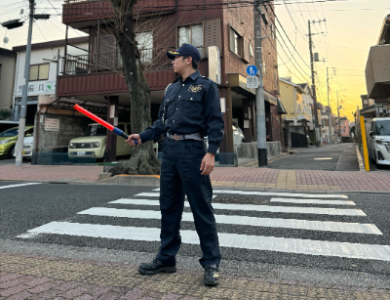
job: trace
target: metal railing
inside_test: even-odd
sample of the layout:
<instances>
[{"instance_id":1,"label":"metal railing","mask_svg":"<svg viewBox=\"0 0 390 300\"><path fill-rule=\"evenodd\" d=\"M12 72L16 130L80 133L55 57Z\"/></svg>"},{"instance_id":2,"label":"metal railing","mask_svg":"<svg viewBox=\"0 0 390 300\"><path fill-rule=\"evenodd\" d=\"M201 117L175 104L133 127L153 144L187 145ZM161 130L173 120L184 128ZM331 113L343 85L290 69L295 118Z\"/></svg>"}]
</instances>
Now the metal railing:
<instances>
[{"instance_id":1,"label":"metal railing","mask_svg":"<svg viewBox=\"0 0 390 300\"><path fill-rule=\"evenodd\" d=\"M121 71L123 68L122 59L119 52L112 52L108 53L104 53L74 56L68 55L63 58L64 67L64 75L72 75L87 74L108 71ZM139 51L140 55L140 60L143 66L145 72L149 72L163 70L171 68L171 63L166 54L166 49L145 49Z\"/></svg>"}]
</instances>

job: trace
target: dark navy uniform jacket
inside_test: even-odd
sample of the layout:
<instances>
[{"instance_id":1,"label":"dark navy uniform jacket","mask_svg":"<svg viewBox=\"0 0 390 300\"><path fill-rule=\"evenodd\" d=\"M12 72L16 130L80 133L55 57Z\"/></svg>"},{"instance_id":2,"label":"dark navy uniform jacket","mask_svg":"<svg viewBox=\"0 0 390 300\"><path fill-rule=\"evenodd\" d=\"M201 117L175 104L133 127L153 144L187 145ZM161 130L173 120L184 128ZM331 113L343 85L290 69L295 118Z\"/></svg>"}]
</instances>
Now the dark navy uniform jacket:
<instances>
[{"instance_id":1,"label":"dark navy uniform jacket","mask_svg":"<svg viewBox=\"0 0 390 300\"><path fill-rule=\"evenodd\" d=\"M158 118L159 119L139 135L143 143L148 141L157 139L161 134L167 133L181 135L199 133L203 136L208 136L209 144L209 148L207 152L215 154L222 140L224 133L224 123L221 112L220 101L217 85L209 79L201 76L199 70L192 74L183 82L180 76L180 80L176 81L167 87L163 101L160 107Z\"/></svg>"}]
</instances>

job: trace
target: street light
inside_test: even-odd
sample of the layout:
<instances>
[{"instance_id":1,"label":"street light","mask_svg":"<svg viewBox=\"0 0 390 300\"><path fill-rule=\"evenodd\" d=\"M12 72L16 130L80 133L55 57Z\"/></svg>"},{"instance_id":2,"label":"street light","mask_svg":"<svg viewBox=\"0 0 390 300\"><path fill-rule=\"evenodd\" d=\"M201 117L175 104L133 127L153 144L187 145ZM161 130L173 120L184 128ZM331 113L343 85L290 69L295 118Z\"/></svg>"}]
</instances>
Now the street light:
<instances>
[{"instance_id":1,"label":"street light","mask_svg":"<svg viewBox=\"0 0 390 300\"><path fill-rule=\"evenodd\" d=\"M8 29L12 29L17 28L23 26L24 22L25 21L21 21L18 19L13 19L15 20L11 20L6 22L1 23L2 26Z\"/></svg>"}]
</instances>

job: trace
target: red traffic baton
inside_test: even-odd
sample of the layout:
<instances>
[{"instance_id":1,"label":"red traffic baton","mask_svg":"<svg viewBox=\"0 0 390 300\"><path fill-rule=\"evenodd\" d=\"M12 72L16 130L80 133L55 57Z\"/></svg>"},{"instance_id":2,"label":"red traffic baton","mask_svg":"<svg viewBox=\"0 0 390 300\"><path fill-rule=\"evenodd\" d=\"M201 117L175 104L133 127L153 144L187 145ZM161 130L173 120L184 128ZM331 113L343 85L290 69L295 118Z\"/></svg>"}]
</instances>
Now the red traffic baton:
<instances>
[{"instance_id":1,"label":"red traffic baton","mask_svg":"<svg viewBox=\"0 0 390 300\"><path fill-rule=\"evenodd\" d=\"M83 108L77 104L75 104L73 108L79 112L83 114L93 120L97 122L109 130L113 132L117 135L122 137L127 140L129 136L124 132L118 128L105 121L99 117L87 110ZM133 139L136 145L137 145L138 141Z\"/></svg>"}]
</instances>

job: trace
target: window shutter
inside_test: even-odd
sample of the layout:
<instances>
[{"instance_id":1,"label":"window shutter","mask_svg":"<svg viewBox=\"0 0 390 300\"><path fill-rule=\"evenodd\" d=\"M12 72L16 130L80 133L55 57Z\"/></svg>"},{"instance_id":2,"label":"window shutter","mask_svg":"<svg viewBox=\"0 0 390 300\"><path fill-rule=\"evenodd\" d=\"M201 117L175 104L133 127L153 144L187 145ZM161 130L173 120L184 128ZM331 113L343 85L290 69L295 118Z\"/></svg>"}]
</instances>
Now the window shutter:
<instances>
[{"instance_id":1,"label":"window shutter","mask_svg":"<svg viewBox=\"0 0 390 300\"><path fill-rule=\"evenodd\" d=\"M235 41L234 32L232 28L230 26L229 29L229 50L235 52Z\"/></svg>"},{"instance_id":2,"label":"window shutter","mask_svg":"<svg viewBox=\"0 0 390 300\"><path fill-rule=\"evenodd\" d=\"M243 48L244 48L242 52L242 59L249 63L250 61L250 53L249 46L250 42L243 37Z\"/></svg>"},{"instance_id":3,"label":"window shutter","mask_svg":"<svg viewBox=\"0 0 390 300\"><path fill-rule=\"evenodd\" d=\"M208 47L211 46L216 46L220 49L220 53L222 53L221 44L221 23L220 19L211 19L213 20L208 20L204 22L204 49L203 54L204 52L204 57L208 57Z\"/></svg>"}]
</instances>

